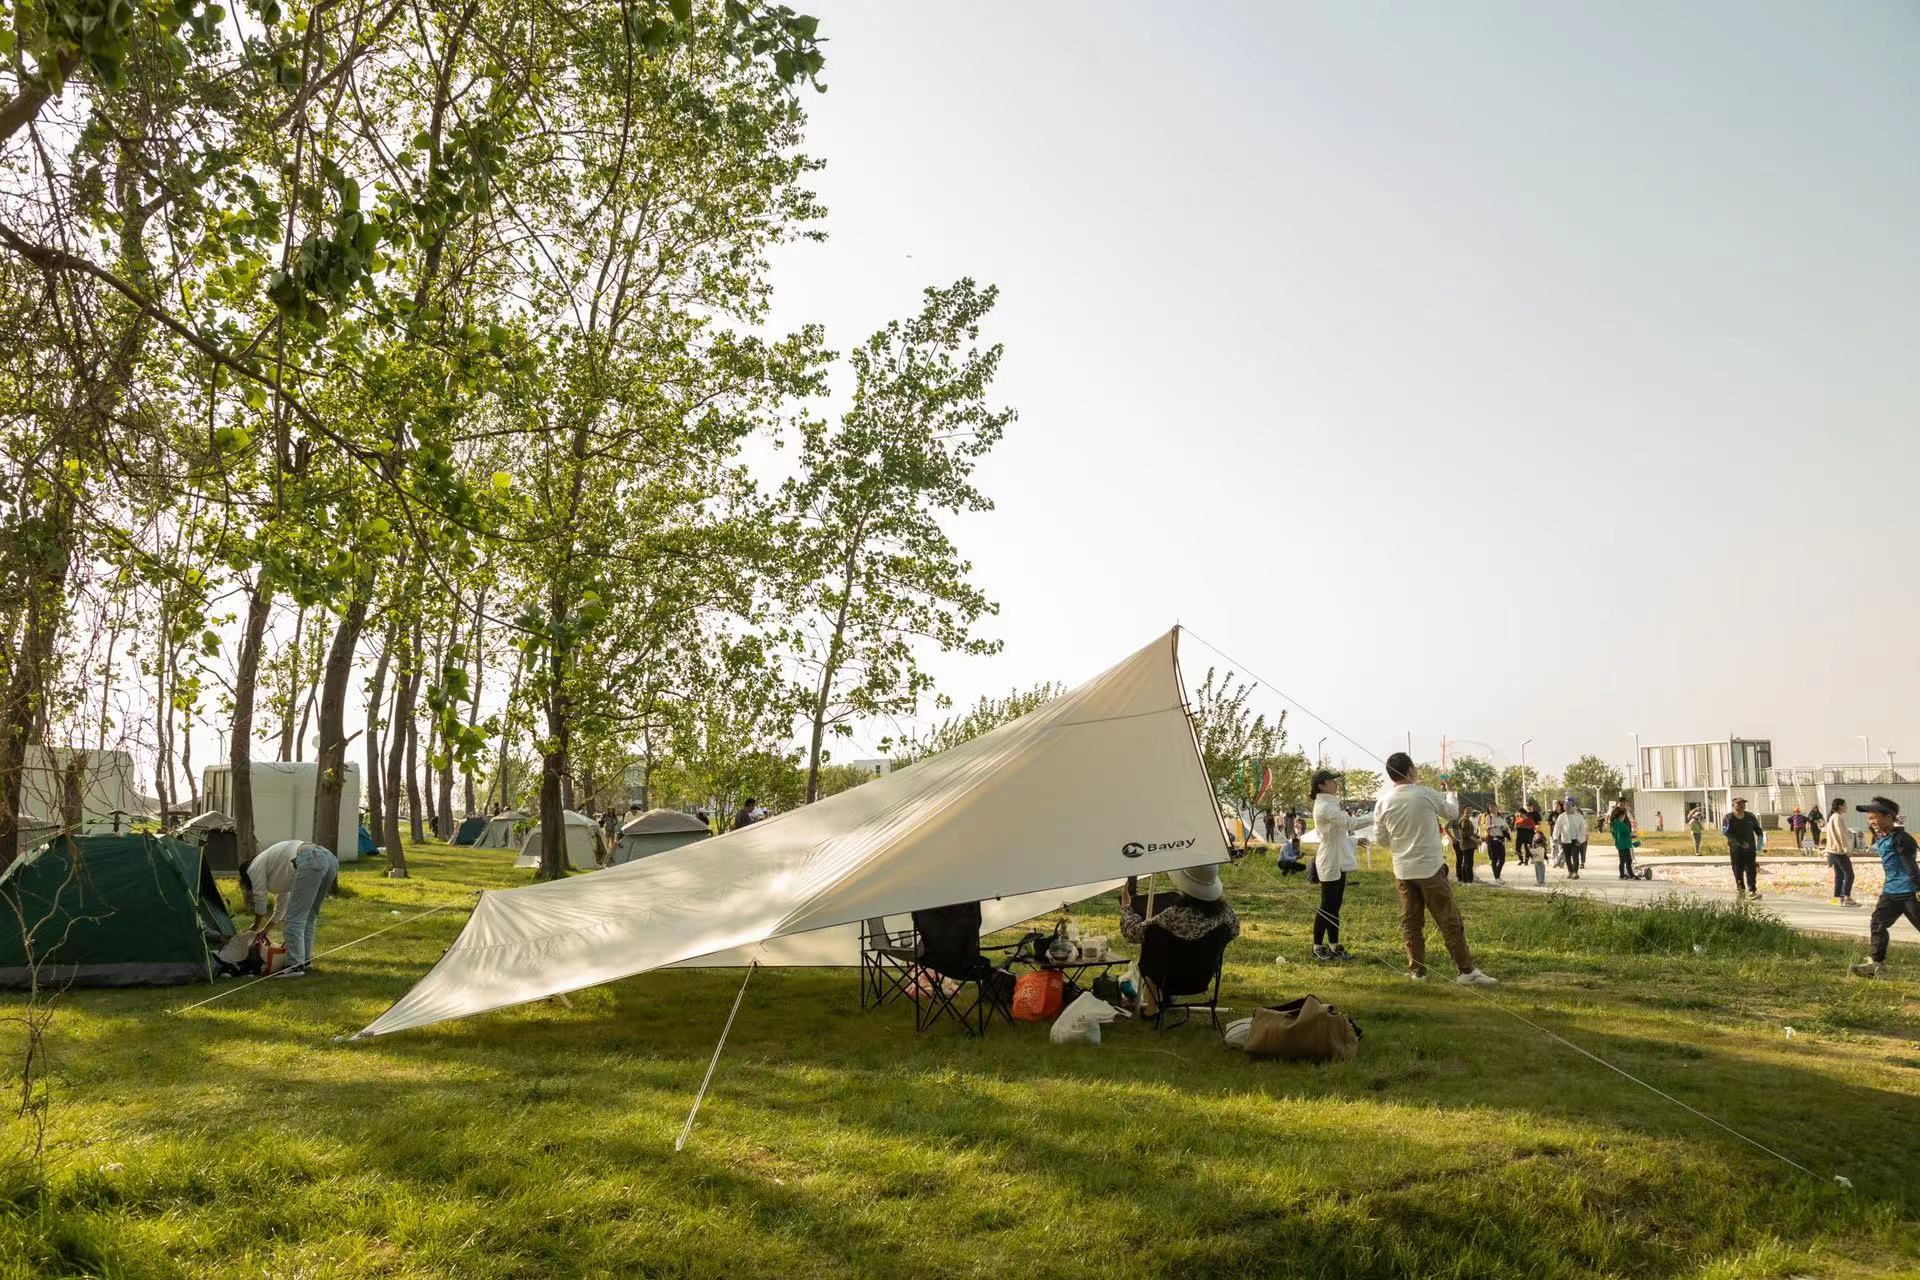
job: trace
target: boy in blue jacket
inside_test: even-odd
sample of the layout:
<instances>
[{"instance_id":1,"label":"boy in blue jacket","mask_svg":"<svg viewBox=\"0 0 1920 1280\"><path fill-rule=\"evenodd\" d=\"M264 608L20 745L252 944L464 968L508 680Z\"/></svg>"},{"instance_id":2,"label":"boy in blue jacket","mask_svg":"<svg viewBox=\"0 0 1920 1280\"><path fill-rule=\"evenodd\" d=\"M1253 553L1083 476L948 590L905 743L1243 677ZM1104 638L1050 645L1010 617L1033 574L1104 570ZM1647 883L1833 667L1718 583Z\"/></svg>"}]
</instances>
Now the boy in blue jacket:
<instances>
[{"instance_id":1,"label":"boy in blue jacket","mask_svg":"<svg viewBox=\"0 0 1920 1280\"><path fill-rule=\"evenodd\" d=\"M1869 804L1856 806L1858 812L1867 814L1873 848L1883 863L1886 879L1870 920L1871 958L1850 968L1855 976L1874 977L1883 973L1893 922L1903 917L1920 932L1920 847L1909 832L1895 823L1900 810L1897 803L1884 797L1875 797Z\"/></svg>"}]
</instances>

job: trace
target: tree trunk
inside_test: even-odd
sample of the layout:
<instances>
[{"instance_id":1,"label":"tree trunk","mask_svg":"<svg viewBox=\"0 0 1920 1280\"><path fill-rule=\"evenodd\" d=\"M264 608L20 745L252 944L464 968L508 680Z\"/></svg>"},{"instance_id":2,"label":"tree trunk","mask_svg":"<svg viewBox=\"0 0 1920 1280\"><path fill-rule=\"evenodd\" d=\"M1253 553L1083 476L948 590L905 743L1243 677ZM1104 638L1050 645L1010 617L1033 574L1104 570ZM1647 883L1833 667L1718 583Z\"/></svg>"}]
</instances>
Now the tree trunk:
<instances>
[{"instance_id":1,"label":"tree trunk","mask_svg":"<svg viewBox=\"0 0 1920 1280\"><path fill-rule=\"evenodd\" d=\"M382 768L381 735L379 731L380 711L393 650L398 638L398 613L389 622L370 684L367 701L365 740L366 775L365 783L368 800L369 830L381 839L385 838L384 776Z\"/></svg>"},{"instance_id":2,"label":"tree trunk","mask_svg":"<svg viewBox=\"0 0 1920 1280\"><path fill-rule=\"evenodd\" d=\"M357 839L357 822L354 832L342 832L341 803L344 791L347 740L344 728L344 712L352 677L354 660L374 584L374 571L371 560L353 587L353 596L334 632L323 674L316 758L317 763L312 842L338 854L343 836Z\"/></svg>"},{"instance_id":3,"label":"tree trunk","mask_svg":"<svg viewBox=\"0 0 1920 1280\"><path fill-rule=\"evenodd\" d=\"M425 840L422 798L418 775L419 759L416 702L421 673L416 671L409 678L407 691L408 697L401 729L404 735L405 755L405 783L408 795L408 808L412 840L417 844Z\"/></svg>"},{"instance_id":4,"label":"tree trunk","mask_svg":"<svg viewBox=\"0 0 1920 1280\"><path fill-rule=\"evenodd\" d=\"M172 650L167 642L168 618L166 609L156 610L160 620L155 654L156 674L156 738L155 789L161 812L161 821L163 828L175 807L172 788L173 754L170 739L172 724L172 702L170 688Z\"/></svg>"},{"instance_id":5,"label":"tree trunk","mask_svg":"<svg viewBox=\"0 0 1920 1280\"><path fill-rule=\"evenodd\" d=\"M263 571L250 597L237 664L232 727L228 755L231 803L238 855L244 861L259 852L251 784L251 756L259 663L275 590Z\"/></svg>"},{"instance_id":6,"label":"tree trunk","mask_svg":"<svg viewBox=\"0 0 1920 1280\"><path fill-rule=\"evenodd\" d=\"M410 670L416 660L410 647L404 654L401 668L395 675L394 691L388 730L388 748L384 780L385 786L386 826L383 836L390 867L404 877L407 873L407 864L401 836L400 815L400 789L406 740L402 709L412 704L408 686L415 674Z\"/></svg>"},{"instance_id":7,"label":"tree trunk","mask_svg":"<svg viewBox=\"0 0 1920 1280\"><path fill-rule=\"evenodd\" d=\"M10 676L0 708L0 871L17 858L25 757L42 718L47 671L52 655L71 558L70 539L62 535L59 545L70 548L60 554L57 572L27 586L28 599L21 624L19 645L13 652L0 652ZM72 513L61 503L59 533L70 534Z\"/></svg>"},{"instance_id":8,"label":"tree trunk","mask_svg":"<svg viewBox=\"0 0 1920 1280\"><path fill-rule=\"evenodd\" d=\"M517 699L525 664L525 653L523 649L518 655L510 685L509 697L503 710L495 762L494 780L490 788L489 807L507 808L513 801L508 794L507 776L509 739L514 705Z\"/></svg>"},{"instance_id":9,"label":"tree trunk","mask_svg":"<svg viewBox=\"0 0 1920 1280\"><path fill-rule=\"evenodd\" d=\"M555 880L566 874L564 813L571 801L567 759L568 723L566 700L566 657L557 639L547 650L548 680L546 703L548 742L542 756L540 879ZM556 581L549 595L550 634L557 637L566 633L567 599Z\"/></svg>"},{"instance_id":10,"label":"tree trunk","mask_svg":"<svg viewBox=\"0 0 1920 1280\"><path fill-rule=\"evenodd\" d=\"M841 660L843 640L857 567L860 541L864 533L864 521L856 524L854 537L850 541L843 574L843 590L813 709L806 794L806 803L813 803L818 799L821 758L827 713L830 706L834 678Z\"/></svg>"},{"instance_id":11,"label":"tree trunk","mask_svg":"<svg viewBox=\"0 0 1920 1280\"><path fill-rule=\"evenodd\" d=\"M293 737L296 721L296 710L300 701L301 675L304 663L302 647L306 606L302 605L296 615L296 624L290 655L288 683L279 749L279 760L284 763L292 760Z\"/></svg>"},{"instance_id":12,"label":"tree trunk","mask_svg":"<svg viewBox=\"0 0 1920 1280\"><path fill-rule=\"evenodd\" d=\"M483 620L486 597L485 588L477 589L471 638L472 660L469 689L470 695L468 718L468 730L478 729L479 721L479 708L484 674L483 647ZM477 813L473 768L463 769L465 813Z\"/></svg>"}]
</instances>

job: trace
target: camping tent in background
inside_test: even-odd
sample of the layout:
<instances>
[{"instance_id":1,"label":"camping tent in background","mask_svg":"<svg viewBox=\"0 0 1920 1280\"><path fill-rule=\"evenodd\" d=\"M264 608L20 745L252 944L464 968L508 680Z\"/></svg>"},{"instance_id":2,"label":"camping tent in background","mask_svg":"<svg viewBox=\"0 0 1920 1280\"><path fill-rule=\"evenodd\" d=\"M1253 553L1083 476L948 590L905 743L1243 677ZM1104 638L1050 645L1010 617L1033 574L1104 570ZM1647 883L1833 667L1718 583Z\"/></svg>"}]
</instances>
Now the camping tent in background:
<instances>
[{"instance_id":1,"label":"camping tent in background","mask_svg":"<svg viewBox=\"0 0 1920 1280\"><path fill-rule=\"evenodd\" d=\"M670 809L653 809L636 816L622 826L612 851L611 862L618 865L674 849L710 837L707 825L696 817Z\"/></svg>"},{"instance_id":2,"label":"camping tent in background","mask_svg":"<svg viewBox=\"0 0 1920 1280\"><path fill-rule=\"evenodd\" d=\"M462 820L451 842L457 846L473 846L489 826L486 816L471 813Z\"/></svg>"},{"instance_id":3,"label":"camping tent in background","mask_svg":"<svg viewBox=\"0 0 1920 1280\"><path fill-rule=\"evenodd\" d=\"M600 865L604 836L597 822L589 816L572 810L564 810L565 836L564 844L570 868L589 872ZM529 832L514 865L518 868L538 867L542 827L537 823Z\"/></svg>"},{"instance_id":4,"label":"camping tent in background","mask_svg":"<svg viewBox=\"0 0 1920 1280\"><path fill-rule=\"evenodd\" d=\"M474 843L475 848L490 848L518 850L522 839L515 833L517 825L527 820L527 815L517 810L507 810L489 817L486 829Z\"/></svg>"},{"instance_id":5,"label":"camping tent in background","mask_svg":"<svg viewBox=\"0 0 1920 1280\"><path fill-rule=\"evenodd\" d=\"M185 822L175 834L177 839L200 848L203 860L213 872L237 873L241 860L238 854L237 835L235 824L232 818L218 811L207 811Z\"/></svg>"},{"instance_id":6,"label":"camping tent in background","mask_svg":"<svg viewBox=\"0 0 1920 1280\"><path fill-rule=\"evenodd\" d=\"M380 848L366 825L362 824L358 826L357 838L360 856L371 856L380 854Z\"/></svg>"},{"instance_id":7,"label":"camping tent in background","mask_svg":"<svg viewBox=\"0 0 1920 1280\"><path fill-rule=\"evenodd\" d=\"M1226 861L1223 831L1194 737L1176 659L1177 630L1151 643L1091 682L988 734L836 795L701 843L583 876L483 894L460 936L423 980L358 1036L373 1036L518 1004L685 962L764 959L812 934L946 904L1036 895L1048 906L1080 887L1105 885L1121 877Z\"/></svg>"},{"instance_id":8,"label":"camping tent in background","mask_svg":"<svg viewBox=\"0 0 1920 1280\"><path fill-rule=\"evenodd\" d=\"M166 837L136 834L62 837L14 862L0 877L0 985L22 987L37 979L40 985L159 985L211 979L208 936L221 940L235 933L232 922L198 848Z\"/></svg>"},{"instance_id":9,"label":"camping tent in background","mask_svg":"<svg viewBox=\"0 0 1920 1280\"><path fill-rule=\"evenodd\" d=\"M261 848L286 839L312 841L314 801L318 780L318 764L313 762L255 762L250 765L256 840ZM344 764L344 783L341 794L339 827L341 848L334 851L342 863L357 860L361 853L357 842L352 836L359 826L360 776L358 765L350 760ZM222 766L204 770L202 796L210 809L232 812L232 769ZM243 861L259 850L240 850Z\"/></svg>"}]
</instances>

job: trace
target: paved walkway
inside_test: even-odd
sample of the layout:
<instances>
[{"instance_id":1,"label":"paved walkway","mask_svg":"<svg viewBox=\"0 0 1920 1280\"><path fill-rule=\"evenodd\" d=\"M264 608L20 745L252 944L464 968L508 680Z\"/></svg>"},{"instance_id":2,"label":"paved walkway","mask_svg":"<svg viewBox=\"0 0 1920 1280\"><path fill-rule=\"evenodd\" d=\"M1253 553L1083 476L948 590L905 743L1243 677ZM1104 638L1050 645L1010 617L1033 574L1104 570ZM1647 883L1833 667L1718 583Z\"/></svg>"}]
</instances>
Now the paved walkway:
<instances>
[{"instance_id":1,"label":"paved walkway","mask_svg":"<svg viewBox=\"0 0 1920 1280\"><path fill-rule=\"evenodd\" d=\"M1630 881L1618 879L1612 866L1613 854L1610 848L1604 851L1609 865L1601 869L1597 855L1578 881L1569 879L1564 871L1550 866L1546 885L1535 885L1533 867L1519 867L1510 859L1504 869L1501 888L1528 893L1568 892L1618 905L1646 905L1658 899L1676 895L1714 900L1730 904L1735 901L1729 871L1727 888L1703 887L1660 878ZM1762 898L1759 905L1799 930L1867 941L1871 899L1862 899L1864 905L1856 908L1836 907L1825 902L1772 893ZM1476 866L1476 885L1492 884L1483 862ZM1644 864L1676 862L1697 865L1698 858L1648 859Z\"/></svg>"}]
</instances>

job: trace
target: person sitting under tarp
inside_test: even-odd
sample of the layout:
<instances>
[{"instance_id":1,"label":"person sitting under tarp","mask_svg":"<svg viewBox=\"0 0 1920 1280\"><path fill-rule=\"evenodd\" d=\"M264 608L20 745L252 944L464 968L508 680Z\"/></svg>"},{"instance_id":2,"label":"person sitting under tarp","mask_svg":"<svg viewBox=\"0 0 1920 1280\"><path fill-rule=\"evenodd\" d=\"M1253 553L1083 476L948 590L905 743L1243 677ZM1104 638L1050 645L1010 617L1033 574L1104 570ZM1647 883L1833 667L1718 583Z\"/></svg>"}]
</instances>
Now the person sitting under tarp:
<instances>
[{"instance_id":1,"label":"person sitting under tarp","mask_svg":"<svg viewBox=\"0 0 1920 1280\"><path fill-rule=\"evenodd\" d=\"M1151 1017L1168 1001L1181 996L1197 996L1214 987L1226 946L1240 935L1240 921L1226 900L1217 867L1211 865L1170 872L1175 892L1154 897L1151 916L1142 916L1131 882L1121 893L1121 935L1140 947L1141 1013Z\"/></svg>"}]
</instances>

